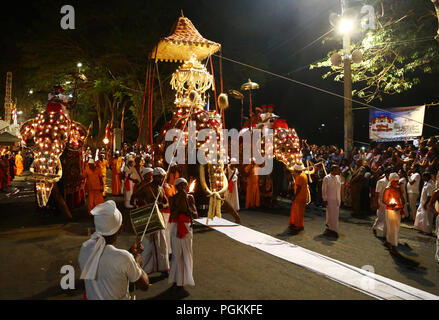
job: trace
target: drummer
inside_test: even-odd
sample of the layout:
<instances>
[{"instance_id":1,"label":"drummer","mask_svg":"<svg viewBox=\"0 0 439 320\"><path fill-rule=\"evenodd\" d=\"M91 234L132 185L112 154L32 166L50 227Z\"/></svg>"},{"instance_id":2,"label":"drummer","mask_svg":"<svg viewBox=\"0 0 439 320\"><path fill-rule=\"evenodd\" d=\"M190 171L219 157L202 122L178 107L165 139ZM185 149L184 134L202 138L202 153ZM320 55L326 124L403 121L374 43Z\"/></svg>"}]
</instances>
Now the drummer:
<instances>
[{"instance_id":1,"label":"drummer","mask_svg":"<svg viewBox=\"0 0 439 320\"><path fill-rule=\"evenodd\" d=\"M169 270L169 253L168 244L166 240L166 230L160 230L144 237L142 244L143 244L144 250L142 254L142 258L144 263L143 268L147 274L158 272L162 272L162 277L167 277ZM146 204L153 204L158 194L157 204L160 210L166 210L168 207L168 202L163 189L161 185L166 175L164 168L156 167L153 171L153 178L152 182L145 186L136 194L136 198L145 203Z\"/></svg>"}]
</instances>

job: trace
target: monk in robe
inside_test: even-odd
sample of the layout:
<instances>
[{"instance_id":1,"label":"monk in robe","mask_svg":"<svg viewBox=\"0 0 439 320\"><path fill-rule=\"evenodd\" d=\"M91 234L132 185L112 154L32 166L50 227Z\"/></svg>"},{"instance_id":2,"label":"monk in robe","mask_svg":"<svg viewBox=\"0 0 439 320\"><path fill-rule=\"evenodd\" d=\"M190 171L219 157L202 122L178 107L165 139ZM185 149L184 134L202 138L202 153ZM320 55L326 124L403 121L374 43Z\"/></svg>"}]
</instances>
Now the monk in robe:
<instances>
[{"instance_id":1,"label":"monk in robe","mask_svg":"<svg viewBox=\"0 0 439 320\"><path fill-rule=\"evenodd\" d=\"M193 275L193 257L192 244L193 238L192 225L191 220L198 217L194 196L188 194L189 189L187 181L183 178L179 178L176 182L177 194L170 199L170 225L172 254L171 267L169 275L168 282L177 288L177 290L183 290L183 285L195 286Z\"/></svg>"},{"instance_id":2,"label":"monk in robe","mask_svg":"<svg viewBox=\"0 0 439 320\"><path fill-rule=\"evenodd\" d=\"M122 179L121 168L123 163L123 159L120 156L120 155L119 151L116 151L115 156L111 161L110 168L111 166L112 186L112 195L121 195L122 193Z\"/></svg>"},{"instance_id":3,"label":"monk in robe","mask_svg":"<svg viewBox=\"0 0 439 320\"><path fill-rule=\"evenodd\" d=\"M99 156L99 165L102 172L104 187L103 196L105 197L106 193L106 189L105 191L106 185L106 177L107 169L109 168L109 164L107 159L105 159L105 154L103 153L102 152Z\"/></svg>"},{"instance_id":4,"label":"monk in robe","mask_svg":"<svg viewBox=\"0 0 439 320\"><path fill-rule=\"evenodd\" d=\"M259 180L259 176L255 174L255 169L258 168L258 164L249 164L245 166L245 172L247 176L246 181L246 209L252 208L256 208L260 206L260 199Z\"/></svg>"},{"instance_id":5,"label":"monk in robe","mask_svg":"<svg viewBox=\"0 0 439 320\"><path fill-rule=\"evenodd\" d=\"M296 164L294 167L294 173L293 171L294 179L294 193L292 197L293 202L290 215L289 226L290 231L292 234L296 234L304 229L304 217L307 199L308 197L308 180L306 174L304 173L305 167L301 164Z\"/></svg>"},{"instance_id":6,"label":"monk in robe","mask_svg":"<svg viewBox=\"0 0 439 320\"><path fill-rule=\"evenodd\" d=\"M103 178L101 168L97 167L92 157L88 161L88 166L85 170L83 178L87 179L86 180L86 188L88 191L88 213L91 217L91 210L99 204L104 203L104 199L102 194L104 186Z\"/></svg>"},{"instance_id":7,"label":"monk in robe","mask_svg":"<svg viewBox=\"0 0 439 320\"><path fill-rule=\"evenodd\" d=\"M17 176L21 176L23 172L24 168L23 163L23 158L21 154L21 151L18 151L18 153L15 158L15 165L17 169L16 170L16 174Z\"/></svg>"}]
</instances>

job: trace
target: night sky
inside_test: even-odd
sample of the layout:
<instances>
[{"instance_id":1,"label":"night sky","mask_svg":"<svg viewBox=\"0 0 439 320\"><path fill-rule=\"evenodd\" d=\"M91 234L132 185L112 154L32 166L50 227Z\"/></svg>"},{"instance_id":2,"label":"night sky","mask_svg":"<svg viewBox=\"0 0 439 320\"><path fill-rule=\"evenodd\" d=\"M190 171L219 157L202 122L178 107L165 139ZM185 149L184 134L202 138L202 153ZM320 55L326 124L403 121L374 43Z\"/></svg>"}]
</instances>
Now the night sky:
<instances>
[{"instance_id":1,"label":"night sky","mask_svg":"<svg viewBox=\"0 0 439 320\"><path fill-rule=\"evenodd\" d=\"M319 41L307 47L315 39L330 30L329 13L340 11L340 2L336 0L256 0L165 1L92 1L102 4L94 6L95 10L100 7L117 15L120 9L130 14L130 8L136 3L155 2L163 8L160 13L160 25L156 31L157 39L167 34L182 10L205 38L222 44L222 56L277 73L343 95L343 85L328 79L321 79L324 69L310 70L308 65L326 56L328 51L342 46L341 39L323 44ZM300 137L317 144L336 144L342 147L343 139L343 100L251 69L237 66L223 59L224 90L237 89L249 78L262 86L253 95L254 106L265 104L276 104L275 113L286 119L291 127L295 128ZM20 52L16 45L23 37L33 23L54 23L41 18L41 12L48 13L61 19L60 9L63 4L73 5L77 16L84 15L91 18L78 20L94 23L92 10L83 10L85 0L64 2L35 0L27 2L14 1L8 11L2 9L0 22L2 27L0 71L0 88L1 110L3 115L4 88L6 72L11 70L14 74L14 87L20 84ZM420 105L439 101L439 93L437 89L439 74L422 76L422 83L407 93L386 97L382 102L374 100L371 104L382 108L398 106ZM368 110L354 111L355 126L354 131L355 140L368 142ZM231 105L226 114L227 127L239 128L240 102L229 97ZM439 121L439 107L427 108L425 121L436 126ZM214 57L217 85L219 80L218 69L218 58ZM439 134L432 129L424 128L424 135ZM246 93L245 106L248 106L248 94ZM49 27L60 28L59 23ZM136 15L138 11L132 10L132 16ZM76 28L82 28L81 24L77 22Z\"/></svg>"}]
</instances>

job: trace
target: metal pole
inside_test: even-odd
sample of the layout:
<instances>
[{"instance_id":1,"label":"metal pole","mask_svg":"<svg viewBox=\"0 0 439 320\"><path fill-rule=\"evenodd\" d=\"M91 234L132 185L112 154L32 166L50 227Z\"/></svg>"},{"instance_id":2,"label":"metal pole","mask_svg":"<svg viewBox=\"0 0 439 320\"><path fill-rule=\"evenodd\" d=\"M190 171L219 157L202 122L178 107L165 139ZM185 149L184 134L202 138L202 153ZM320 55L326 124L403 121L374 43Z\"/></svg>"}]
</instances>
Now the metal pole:
<instances>
[{"instance_id":1,"label":"metal pole","mask_svg":"<svg viewBox=\"0 0 439 320\"><path fill-rule=\"evenodd\" d=\"M344 63L344 124L344 150L347 158L351 157L353 148L353 124L352 101L352 88L351 65L350 38L349 33L345 33L343 39L344 55L343 59ZM348 5L348 0L341 0L342 11L342 15L343 15Z\"/></svg>"}]
</instances>

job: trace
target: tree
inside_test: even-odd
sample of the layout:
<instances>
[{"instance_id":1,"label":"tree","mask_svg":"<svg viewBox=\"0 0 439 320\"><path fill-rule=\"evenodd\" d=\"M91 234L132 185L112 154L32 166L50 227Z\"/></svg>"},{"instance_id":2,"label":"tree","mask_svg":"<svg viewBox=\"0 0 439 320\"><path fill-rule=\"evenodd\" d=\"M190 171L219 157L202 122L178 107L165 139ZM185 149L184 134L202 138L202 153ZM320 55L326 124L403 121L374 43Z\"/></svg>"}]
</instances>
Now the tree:
<instances>
[{"instance_id":1,"label":"tree","mask_svg":"<svg viewBox=\"0 0 439 320\"><path fill-rule=\"evenodd\" d=\"M361 42L353 44L351 50L360 49L363 53L363 62L356 64L352 64L352 81L356 85L352 94L369 102L375 99L382 100L384 94L392 95L406 91L419 84L423 73L434 73L439 71L439 42L434 40L437 31L438 9L438 0L431 0L435 6L436 12L429 1L375 1L381 6L381 12L376 16L377 26L376 30L368 31ZM310 68L331 68L331 70L324 74L322 78L328 78L333 76L335 81L343 81L343 68L331 66L330 56L337 51L342 54L341 50L332 50L324 60L310 66Z\"/></svg>"}]
</instances>

